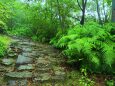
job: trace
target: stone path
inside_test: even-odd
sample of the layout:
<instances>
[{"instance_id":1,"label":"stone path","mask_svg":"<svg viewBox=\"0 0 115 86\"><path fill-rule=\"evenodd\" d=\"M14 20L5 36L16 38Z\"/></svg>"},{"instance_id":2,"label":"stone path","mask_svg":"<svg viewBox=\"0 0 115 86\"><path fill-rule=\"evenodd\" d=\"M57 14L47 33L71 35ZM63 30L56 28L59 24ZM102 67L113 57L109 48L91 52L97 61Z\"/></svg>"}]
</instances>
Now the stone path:
<instances>
[{"instance_id":1,"label":"stone path","mask_svg":"<svg viewBox=\"0 0 115 86\"><path fill-rule=\"evenodd\" d=\"M60 66L60 62L61 62L65 61L59 56L59 52L52 47L52 46L44 44L32 42L32 41L25 39L14 39L15 42L13 42L8 50L8 54L6 58L1 60L0 77L0 86L65 86L64 84L66 76L66 74L64 68ZM2 80L4 81L1 81Z\"/></svg>"}]
</instances>

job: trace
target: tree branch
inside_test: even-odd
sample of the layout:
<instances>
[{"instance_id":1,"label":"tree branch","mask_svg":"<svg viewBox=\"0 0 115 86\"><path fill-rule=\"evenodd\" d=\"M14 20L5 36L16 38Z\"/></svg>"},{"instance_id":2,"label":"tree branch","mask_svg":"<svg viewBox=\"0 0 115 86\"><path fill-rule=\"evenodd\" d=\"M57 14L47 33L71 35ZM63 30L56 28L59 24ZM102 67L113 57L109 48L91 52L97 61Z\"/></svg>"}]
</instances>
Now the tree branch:
<instances>
[{"instance_id":1,"label":"tree branch","mask_svg":"<svg viewBox=\"0 0 115 86\"><path fill-rule=\"evenodd\" d=\"M78 5L81 10L83 11L83 9L80 4L78 0L77 1Z\"/></svg>"}]
</instances>

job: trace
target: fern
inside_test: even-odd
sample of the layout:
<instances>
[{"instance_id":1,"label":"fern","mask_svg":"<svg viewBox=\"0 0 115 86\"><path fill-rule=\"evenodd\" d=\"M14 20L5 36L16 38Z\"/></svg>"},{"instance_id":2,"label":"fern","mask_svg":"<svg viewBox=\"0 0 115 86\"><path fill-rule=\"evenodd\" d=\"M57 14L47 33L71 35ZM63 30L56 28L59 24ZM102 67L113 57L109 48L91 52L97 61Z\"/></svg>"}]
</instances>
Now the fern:
<instances>
[{"instance_id":1,"label":"fern","mask_svg":"<svg viewBox=\"0 0 115 86\"><path fill-rule=\"evenodd\" d=\"M103 27L95 23L91 22L90 22L83 26L79 25L78 25L73 28L69 29L67 33L68 34L63 35L62 37L58 38L57 42L55 42L55 45L58 47L62 48L65 55L68 56L68 60L71 62L74 62L81 61L81 66L86 66L89 71L96 72L104 72L108 73L109 72L113 73L115 71L113 65L115 61L115 43L113 41L114 36L110 34L111 26L109 28L108 24L106 27Z\"/></svg>"}]
</instances>

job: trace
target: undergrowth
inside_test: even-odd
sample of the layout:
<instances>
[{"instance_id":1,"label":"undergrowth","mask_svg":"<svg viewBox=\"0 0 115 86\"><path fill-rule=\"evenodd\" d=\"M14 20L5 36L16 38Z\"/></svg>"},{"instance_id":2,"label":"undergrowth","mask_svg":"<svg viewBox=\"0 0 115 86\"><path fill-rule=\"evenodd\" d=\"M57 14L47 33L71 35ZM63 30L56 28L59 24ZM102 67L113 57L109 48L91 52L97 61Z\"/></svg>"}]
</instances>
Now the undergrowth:
<instances>
[{"instance_id":1,"label":"undergrowth","mask_svg":"<svg viewBox=\"0 0 115 86\"><path fill-rule=\"evenodd\" d=\"M78 25L73 28L70 28L67 32L67 34L62 34L58 33L55 38L54 38L49 42L51 43L58 48L59 48L63 49L63 53L68 57L68 62L71 63L79 62L81 68L85 68L86 70L90 72L103 73L115 73L115 68L114 70L115 62L115 33L112 34L112 30L115 30L115 28L110 24L109 24L102 26L93 22L90 22L84 25L85 26Z\"/></svg>"}]
</instances>

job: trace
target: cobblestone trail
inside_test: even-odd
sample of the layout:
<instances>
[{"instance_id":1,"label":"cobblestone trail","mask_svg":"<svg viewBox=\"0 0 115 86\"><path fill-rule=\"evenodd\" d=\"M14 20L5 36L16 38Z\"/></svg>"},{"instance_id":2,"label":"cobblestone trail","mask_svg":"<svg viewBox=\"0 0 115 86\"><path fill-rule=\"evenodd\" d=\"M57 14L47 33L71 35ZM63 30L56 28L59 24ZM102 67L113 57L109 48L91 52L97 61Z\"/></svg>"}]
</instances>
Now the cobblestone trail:
<instances>
[{"instance_id":1,"label":"cobblestone trail","mask_svg":"<svg viewBox=\"0 0 115 86\"><path fill-rule=\"evenodd\" d=\"M64 82L66 77L66 74L64 68L60 66L60 62L61 62L65 61L59 56L59 52L51 46L46 44L36 43L31 41L27 39L14 39L14 41L10 46L10 47L7 52L8 54L6 58L2 59L0 69L0 82L0 86L64 86ZM4 80L5 78L5 82Z\"/></svg>"}]
</instances>

